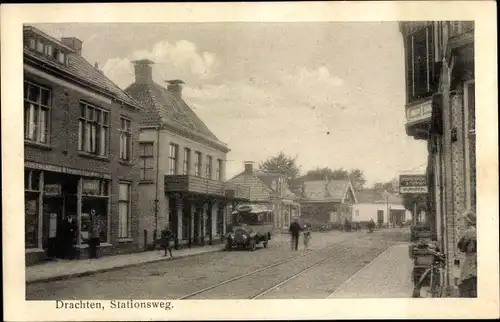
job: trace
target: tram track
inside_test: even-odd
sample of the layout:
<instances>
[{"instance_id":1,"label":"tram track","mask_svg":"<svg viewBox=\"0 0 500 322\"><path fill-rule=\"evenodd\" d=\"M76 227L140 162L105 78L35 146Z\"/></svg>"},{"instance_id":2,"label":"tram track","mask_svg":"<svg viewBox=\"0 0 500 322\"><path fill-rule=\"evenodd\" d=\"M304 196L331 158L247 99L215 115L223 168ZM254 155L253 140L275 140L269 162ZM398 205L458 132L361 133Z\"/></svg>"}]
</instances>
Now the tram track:
<instances>
[{"instance_id":1,"label":"tram track","mask_svg":"<svg viewBox=\"0 0 500 322\"><path fill-rule=\"evenodd\" d=\"M319 254L328 253L336 248L329 245L314 251L289 258L255 270L246 273L226 280L178 298L178 300L188 299L192 299L198 296L223 287L229 284L243 281L247 278L252 277L256 277L260 273L271 273L272 269L281 267L282 266L293 261L311 257ZM338 249L332 254L328 254L326 257L320 255L320 259L315 261L313 265L308 265L306 264L304 268L290 275L290 274L284 279L280 279L278 283L274 283L262 290L250 296L245 296L242 298L252 299L256 299L268 293L299 276L337 256L343 252L347 251L353 247L351 246ZM340 245L349 242L347 241L343 241L336 245L337 248ZM299 265L299 262L294 264ZM261 280L265 280L263 277Z\"/></svg>"}]
</instances>

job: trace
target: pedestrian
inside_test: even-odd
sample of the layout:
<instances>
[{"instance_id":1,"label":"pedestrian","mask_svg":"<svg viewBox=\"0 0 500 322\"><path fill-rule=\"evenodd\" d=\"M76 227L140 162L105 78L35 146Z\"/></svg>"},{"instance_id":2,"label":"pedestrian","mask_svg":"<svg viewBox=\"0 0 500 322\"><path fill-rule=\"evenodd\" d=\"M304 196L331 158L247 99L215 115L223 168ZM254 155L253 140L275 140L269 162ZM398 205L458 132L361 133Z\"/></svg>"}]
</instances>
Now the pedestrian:
<instances>
[{"instance_id":1,"label":"pedestrian","mask_svg":"<svg viewBox=\"0 0 500 322\"><path fill-rule=\"evenodd\" d=\"M99 216L94 209L92 209L90 215L89 231L88 242L89 254L89 258L98 258L97 249L100 244L100 233L101 229L100 224L100 218Z\"/></svg>"},{"instance_id":2,"label":"pedestrian","mask_svg":"<svg viewBox=\"0 0 500 322\"><path fill-rule=\"evenodd\" d=\"M170 257L173 258L172 249L172 244L175 240L175 236L170 229L169 229L167 225L164 230L162 230L161 234L161 238L160 242L162 247L164 250L164 255L166 258L167 254L167 250L170 254Z\"/></svg>"},{"instance_id":3,"label":"pedestrian","mask_svg":"<svg viewBox=\"0 0 500 322\"><path fill-rule=\"evenodd\" d=\"M289 231L291 235L291 244L292 250L298 251L299 234L301 229L301 228L298 222L298 219L295 218L289 228Z\"/></svg>"},{"instance_id":4,"label":"pedestrian","mask_svg":"<svg viewBox=\"0 0 500 322\"><path fill-rule=\"evenodd\" d=\"M474 212L470 211L466 211L463 216L465 228L465 230L458 243L458 248L465 256L463 264L461 268L461 283L459 286L459 291L460 297L469 298L473 298L477 297L477 244L476 221L476 216Z\"/></svg>"},{"instance_id":5,"label":"pedestrian","mask_svg":"<svg viewBox=\"0 0 500 322\"><path fill-rule=\"evenodd\" d=\"M310 225L305 225L303 233L303 238L304 248L305 250L309 250L309 242L311 238L311 232Z\"/></svg>"}]
</instances>

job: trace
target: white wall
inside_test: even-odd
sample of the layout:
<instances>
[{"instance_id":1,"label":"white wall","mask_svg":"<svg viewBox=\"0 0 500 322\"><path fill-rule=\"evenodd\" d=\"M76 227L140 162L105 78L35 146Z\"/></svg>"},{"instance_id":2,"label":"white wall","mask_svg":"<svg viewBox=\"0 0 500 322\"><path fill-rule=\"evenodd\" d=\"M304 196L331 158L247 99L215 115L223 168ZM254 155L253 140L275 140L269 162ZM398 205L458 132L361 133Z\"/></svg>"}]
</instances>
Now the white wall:
<instances>
[{"instance_id":1,"label":"white wall","mask_svg":"<svg viewBox=\"0 0 500 322\"><path fill-rule=\"evenodd\" d=\"M383 203L377 204L369 204L362 203L358 204L353 204L353 221L368 221L372 218L377 223L377 211L381 209L384 213L384 223L388 223L389 219L388 216L388 212L391 209L404 209L403 205L395 204L387 204ZM411 213L407 209L405 212L405 220L411 220Z\"/></svg>"}]
</instances>

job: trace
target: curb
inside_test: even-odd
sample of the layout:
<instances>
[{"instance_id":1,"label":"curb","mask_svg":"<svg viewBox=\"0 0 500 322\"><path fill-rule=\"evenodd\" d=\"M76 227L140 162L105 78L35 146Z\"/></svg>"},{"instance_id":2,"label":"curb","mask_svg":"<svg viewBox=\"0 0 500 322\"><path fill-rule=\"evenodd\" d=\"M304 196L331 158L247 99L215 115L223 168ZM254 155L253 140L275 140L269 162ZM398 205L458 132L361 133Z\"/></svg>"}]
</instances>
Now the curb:
<instances>
[{"instance_id":1,"label":"curb","mask_svg":"<svg viewBox=\"0 0 500 322\"><path fill-rule=\"evenodd\" d=\"M110 267L88 271L48 277L44 277L36 279L30 280L31 281L26 280L26 285L42 283L65 280L74 278L87 276L121 269L130 267L139 266L143 264L154 263L167 260L170 258L168 257L159 257L159 258L148 261L123 265L120 266ZM223 252L224 248L215 249L204 252L179 256L175 257L176 259L187 258L204 254L219 252Z\"/></svg>"}]
</instances>

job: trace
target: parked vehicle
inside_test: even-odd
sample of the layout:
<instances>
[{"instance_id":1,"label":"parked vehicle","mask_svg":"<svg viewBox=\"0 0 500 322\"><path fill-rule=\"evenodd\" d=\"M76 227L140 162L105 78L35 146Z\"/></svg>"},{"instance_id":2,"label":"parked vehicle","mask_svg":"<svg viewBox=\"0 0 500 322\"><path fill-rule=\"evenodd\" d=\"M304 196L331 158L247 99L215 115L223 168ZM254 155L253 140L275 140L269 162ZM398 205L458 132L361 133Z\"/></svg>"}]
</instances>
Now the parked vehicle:
<instances>
[{"instance_id":1,"label":"parked vehicle","mask_svg":"<svg viewBox=\"0 0 500 322\"><path fill-rule=\"evenodd\" d=\"M257 245L262 244L264 248L266 248L271 237L273 226L273 212L264 205L254 204L241 204L231 214L232 220L232 224L229 225L227 230L228 232L226 240L226 249L229 250L237 248L243 248L251 251L255 250Z\"/></svg>"}]
</instances>

